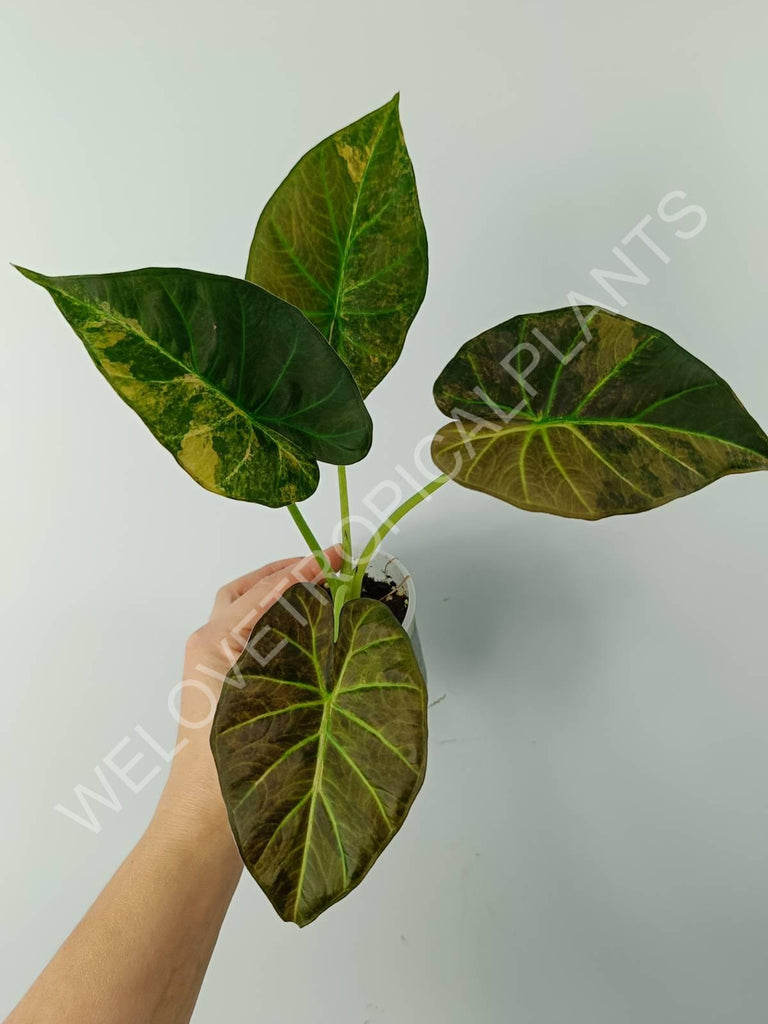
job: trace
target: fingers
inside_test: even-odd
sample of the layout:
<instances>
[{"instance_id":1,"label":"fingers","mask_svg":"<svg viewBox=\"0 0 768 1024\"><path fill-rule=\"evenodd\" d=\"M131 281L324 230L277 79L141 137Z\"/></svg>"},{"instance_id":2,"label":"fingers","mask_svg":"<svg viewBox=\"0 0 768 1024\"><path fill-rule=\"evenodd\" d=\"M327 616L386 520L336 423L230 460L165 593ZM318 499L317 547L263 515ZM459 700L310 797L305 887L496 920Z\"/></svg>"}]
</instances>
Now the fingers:
<instances>
[{"instance_id":1,"label":"fingers","mask_svg":"<svg viewBox=\"0 0 768 1024\"><path fill-rule=\"evenodd\" d=\"M274 588L278 588L277 596L264 607L264 611L290 586L297 582L319 582L323 576L321 569L314 556L309 555L278 560L238 578L220 589L216 596L211 618L217 618L226 614L228 619L232 620L232 615L227 614L228 609L244 596L249 595L260 598ZM339 570L341 563L341 545L326 549L325 554L333 570ZM271 581L270 586L257 595L253 593L264 581Z\"/></svg>"},{"instance_id":2,"label":"fingers","mask_svg":"<svg viewBox=\"0 0 768 1024\"><path fill-rule=\"evenodd\" d=\"M295 556L273 562L246 574L226 584L219 589L216 595L211 617L215 617L260 581L276 572L301 560L300 557Z\"/></svg>"},{"instance_id":3,"label":"fingers","mask_svg":"<svg viewBox=\"0 0 768 1024\"><path fill-rule=\"evenodd\" d=\"M324 553L334 571L338 571L341 567L342 561L342 544L337 544L324 550ZM310 559L312 563L316 564L315 559Z\"/></svg>"}]
</instances>

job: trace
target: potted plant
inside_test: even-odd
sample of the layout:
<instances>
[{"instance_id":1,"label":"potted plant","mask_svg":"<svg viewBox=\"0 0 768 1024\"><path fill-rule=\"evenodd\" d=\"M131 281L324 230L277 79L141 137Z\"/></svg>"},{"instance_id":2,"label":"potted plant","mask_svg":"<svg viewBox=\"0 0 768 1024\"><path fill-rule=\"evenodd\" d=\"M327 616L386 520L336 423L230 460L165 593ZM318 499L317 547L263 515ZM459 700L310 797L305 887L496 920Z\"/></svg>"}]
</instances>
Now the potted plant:
<instances>
[{"instance_id":1,"label":"potted plant","mask_svg":"<svg viewBox=\"0 0 768 1024\"><path fill-rule=\"evenodd\" d=\"M366 456L373 432L364 400L395 364L424 295L427 278L427 241L395 99L318 144L300 160L275 192L258 221L243 280L183 269L146 269L116 274L56 277L21 271L47 289L105 378L188 473L207 489L234 499L288 509L325 572L323 587L299 583L268 611L231 673L216 711L211 742L231 825L245 863L282 917L304 926L357 885L404 821L425 775L428 694L409 629L404 569L378 593L365 574L387 533L410 509L450 481L494 496L523 509L591 520L652 509L732 473L768 469L768 439L722 378L660 331L603 309L568 308L513 317L465 343L436 378L434 400L447 418L435 435L431 454L441 473L393 512L354 559L345 468ZM320 462L337 465L343 538L341 570L334 573L298 505L318 487ZM393 613L391 591L404 593Z\"/></svg>"}]
</instances>

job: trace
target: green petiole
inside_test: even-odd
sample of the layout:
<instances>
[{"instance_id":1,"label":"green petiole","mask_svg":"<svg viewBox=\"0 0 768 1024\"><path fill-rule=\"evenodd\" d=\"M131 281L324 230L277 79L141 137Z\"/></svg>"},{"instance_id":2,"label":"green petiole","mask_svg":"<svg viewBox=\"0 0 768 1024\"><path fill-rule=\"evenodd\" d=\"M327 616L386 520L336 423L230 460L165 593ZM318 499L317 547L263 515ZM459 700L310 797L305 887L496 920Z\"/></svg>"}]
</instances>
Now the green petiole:
<instances>
[{"instance_id":1,"label":"green petiole","mask_svg":"<svg viewBox=\"0 0 768 1024\"><path fill-rule=\"evenodd\" d=\"M393 527L412 509L428 497L447 482L451 477L446 474L441 474L405 501L382 523L366 545L358 559L349 595L349 599L359 598L365 573L371 560L384 539Z\"/></svg>"}]
</instances>

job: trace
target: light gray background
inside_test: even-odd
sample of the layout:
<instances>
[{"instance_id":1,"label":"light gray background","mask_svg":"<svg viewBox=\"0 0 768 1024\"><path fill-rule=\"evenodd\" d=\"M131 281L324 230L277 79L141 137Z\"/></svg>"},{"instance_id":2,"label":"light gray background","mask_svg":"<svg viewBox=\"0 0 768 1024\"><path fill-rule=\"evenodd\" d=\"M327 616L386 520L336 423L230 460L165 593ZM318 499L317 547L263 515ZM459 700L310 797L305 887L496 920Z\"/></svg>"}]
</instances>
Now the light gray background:
<instances>
[{"instance_id":1,"label":"light gray background","mask_svg":"<svg viewBox=\"0 0 768 1024\"><path fill-rule=\"evenodd\" d=\"M768 424L768 358L764 305L766 262L765 7L762 1L538 2L192 2L4 2L0 9L0 256L53 274L176 265L240 275L258 211L296 158L320 138L402 91L402 116L416 170L431 247L430 291L398 365L370 402L377 430L371 458L349 473L360 513L365 491L411 462L414 443L442 422L429 397L433 378L462 341L514 313L561 306L571 288L604 299L589 270L620 267L611 251L641 218L672 259L666 267L640 245L627 249L652 280L624 287L629 315L661 327L726 376L756 418ZM732 477L653 513L592 524L527 514L457 487L445 487L390 544L413 571L433 699L429 776L403 832L358 891L304 932L282 923L248 878L236 895L196 1011L195 1022L521 1024L758 1024L766 1019L768 918L766 601L768 475ZM0 1010L10 1009L127 852L152 813L161 777L134 796L121 786L122 812L97 807L104 829L96 836L52 809L59 802L75 807L74 785L95 783L94 767L138 724L167 745L174 732L165 697L179 676L185 636L203 620L218 585L274 557L303 550L287 514L225 501L196 488L105 385L47 296L9 269L0 269L2 446L2 800ZM682 240L655 213L660 197L678 188L707 210L708 226L697 238ZM336 519L334 476L331 470L307 512L327 537ZM118 760L142 748L136 735Z\"/></svg>"}]
</instances>

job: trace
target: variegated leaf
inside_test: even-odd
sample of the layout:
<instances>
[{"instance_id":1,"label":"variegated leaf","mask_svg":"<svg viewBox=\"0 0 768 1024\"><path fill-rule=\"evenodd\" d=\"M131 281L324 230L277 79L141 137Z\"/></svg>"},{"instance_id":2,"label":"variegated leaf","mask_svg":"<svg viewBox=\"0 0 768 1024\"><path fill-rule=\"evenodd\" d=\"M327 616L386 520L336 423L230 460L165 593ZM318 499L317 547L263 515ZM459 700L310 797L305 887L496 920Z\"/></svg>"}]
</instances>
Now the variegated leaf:
<instances>
[{"instance_id":1,"label":"variegated leaf","mask_svg":"<svg viewBox=\"0 0 768 1024\"><path fill-rule=\"evenodd\" d=\"M351 374L318 332L298 310L263 289L245 281L187 270L159 268L112 274L51 278L19 267L23 274L48 290L105 378L193 478L207 489L229 497L276 507L307 498L318 487L318 460L344 465L361 459L369 449L373 427Z\"/></svg>"},{"instance_id":2,"label":"variegated leaf","mask_svg":"<svg viewBox=\"0 0 768 1024\"><path fill-rule=\"evenodd\" d=\"M568 308L511 319L467 342L440 375L433 390L438 407L455 421L439 430L431 448L436 464L460 484L488 493L522 508L585 519L644 511L699 489L726 474L768 469L768 438L723 379L662 332L609 311Z\"/></svg>"},{"instance_id":3,"label":"variegated leaf","mask_svg":"<svg viewBox=\"0 0 768 1024\"><path fill-rule=\"evenodd\" d=\"M246 277L302 309L351 369L363 395L367 395L391 369L400 354L406 333L423 299L427 280L427 244L412 165L404 142L396 95L392 101L325 139L300 160L272 196L258 221L248 260Z\"/></svg>"}]
</instances>

